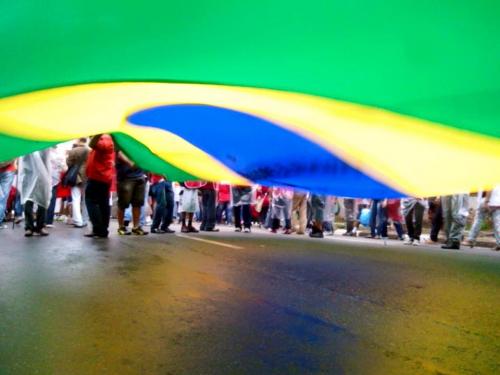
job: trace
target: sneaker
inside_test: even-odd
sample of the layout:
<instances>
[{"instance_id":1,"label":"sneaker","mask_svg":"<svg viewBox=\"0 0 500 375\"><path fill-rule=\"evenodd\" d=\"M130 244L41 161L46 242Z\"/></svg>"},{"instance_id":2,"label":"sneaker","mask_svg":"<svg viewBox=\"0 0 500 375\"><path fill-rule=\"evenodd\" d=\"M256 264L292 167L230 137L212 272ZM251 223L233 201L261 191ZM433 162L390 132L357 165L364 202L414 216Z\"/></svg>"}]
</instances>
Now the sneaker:
<instances>
[{"instance_id":1,"label":"sneaker","mask_svg":"<svg viewBox=\"0 0 500 375\"><path fill-rule=\"evenodd\" d=\"M169 228L164 228L166 229L162 229L164 233L175 233L175 230L173 230Z\"/></svg>"},{"instance_id":2,"label":"sneaker","mask_svg":"<svg viewBox=\"0 0 500 375\"><path fill-rule=\"evenodd\" d=\"M141 228L143 227L138 226L140 227L134 228L132 229L131 233L135 235L143 236L148 234L149 233L145 231Z\"/></svg>"},{"instance_id":3,"label":"sneaker","mask_svg":"<svg viewBox=\"0 0 500 375\"><path fill-rule=\"evenodd\" d=\"M290 229L286 229L283 233L286 235L292 234L292 230Z\"/></svg>"},{"instance_id":4,"label":"sneaker","mask_svg":"<svg viewBox=\"0 0 500 375\"><path fill-rule=\"evenodd\" d=\"M49 235L49 231L48 233L45 228L43 228L39 231L38 232L39 235L44 237Z\"/></svg>"},{"instance_id":5,"label":"sneaker","mask_svg":"<svg viewBox=\"0 0 500 375\"><path fill-rule=\"evenodd\" d=\"M406 238L403 243L405 245L411 245L413 244L413 240L410 238Z\"/></svg>"},{"instance_id":6,"label":"sneaker","mask_svg":"<svg viewBox=\"0 0 500 375\"><path fill-rule=\"evenodd\" d=\"M250 233L251 231L251 229L249 228L244 228L244 233Z\"/></svg>"},{"instance_id":7,"label":"sneaker","mask_svg":"<svg viewBox=\"0 0 500 375\"><path fill-rule=\"evenodd\" d=\"M27 237L32 237L33 235L33 231L29 230L25 230L25 232L24 236Z\"/></svg>"},{"instance_id":8,"label":"sneaker","mask_svg":"<svg viewBox=\"0 0 500 375\"><path fill-rule=\"evenodd\" d=\"M420 240L415 239L414 241L413 239L412 245L415 246L419 246L421 242Z\"/></svg>"},{"instance_id":9,"label":"sneaker","mask_svg":"<svg viewBox=\"0 0 500 375\"><path fill-rule=\"evenodd\" d=\"M242 230L242 228L238 227L236 229L235 227L235 232L241 232Z\"/></svg>"},{"instance_id":10,"label":"sneaker","mask_svg":"<svg viewBox=\"0 0 500 375\"><path fill-rule=\"evenodd\" d=\"M154 234L162 234L166 232L160 229L155 228L151 228L151 233Z\"/></svg>"},{"instance_id":11,"label":"sneaker","mask_svg":"<svg viewBox=\"0 0 500 375\"><path fill-rule=\"evenodd\" d=\"M205 229L205 231L210 232L217 232L221 231L217 228L213 228L211 229Z\"/></svg>"},{"instance_id":12,"label":"sneaker","mask_svg":"<svg viewBox=\"0 0 500 375\"><path fill-rule=\"evenodd\" d=\"M128 230L125 226L118 228L117 233L120 235L131 235L131 232L129 231Z\"/></svg>"},{"instance_id":13,"label":"sneaker","mask_svg":"<svg viewBox=\"0 0 500 375\"><path fill-rule=\"evenodd\" d=\"M275 233L277 233L277 229L271 229L271 233L277 234Z\"/></svg>"},{"instance_id":14,"label":"sneaker","mask_svg":"<svg viewBox=\"0 0 500 375\"><path fill-rule=\"evenodd\" d=\"M52 224L46 224L45 227L48 228L52 228L55 226Z\"/></svg>"},{"instance_id":15,"label":"sneaker","mask_svg":"<svg viewBox=\"0 0 500 375\"><path fill-rule=\"evenodd\" d=\"M451 241L441 246L442 249L453 250L460 250L460 242L458 241Z\"/></svg>"},{"instance_id":16,"label":"sneaker","mask_svg":"<svg viewBox=\"0 0 500 375\"><path fill-rule=\"evenodd\" d=\"M322 232L314 232L316 233L310 232L309 236L312 238L323 238L324 236Z\"/></svg>"}]
</instances>

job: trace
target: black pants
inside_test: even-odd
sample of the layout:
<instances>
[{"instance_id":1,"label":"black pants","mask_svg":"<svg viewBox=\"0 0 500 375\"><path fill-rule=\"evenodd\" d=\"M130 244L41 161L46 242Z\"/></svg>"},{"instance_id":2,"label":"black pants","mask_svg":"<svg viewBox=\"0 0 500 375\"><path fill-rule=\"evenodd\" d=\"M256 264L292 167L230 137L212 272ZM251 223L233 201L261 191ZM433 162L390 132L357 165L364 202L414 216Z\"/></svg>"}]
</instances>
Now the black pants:
<instances>
[{"instance_id":1,"label":"black pants","mask_svg":"<svg viewBox=\"0 0 500 375\"><path fill-rule=\"evenodd\" d=\"M55 212L55 208L57 197L57 185L52 187L52 194L51 199L48 210L47 211L46 224L52 225L53 223Z\"/></svg>"},{"instance_id":2,"label":"black pants","mask_svg":"<svg viewBox=\"0 0 500 375\"><path fill-rule=\"evenodd\" d=\"M241 221L243 215L243 221L245 229L246 228L250 228L251 226L251 221L250 206L249 204L245 204L240 206L235 206L233 207L235 228L241 228Z\"/></svg>"},{"instance_id":3,"label":"black pants","mask_svg":"<svg viewBox=\"0 0 500 375\"><path fill-rule=\"evenodd\" d=\"M407 228L408 235L410 239L415 240L420 240L420 236L422 232L422 228L423 216L425 209L423 205L419 203L415 203L415 204L410 210L405 217L405 220Z\"/></svg>"},{"instance_id":4,"label":"black pants","mask_svg":"<svg viewBox=\"0 0 500 375\"><path fill-rule=\"evenodd\" d=\"M201 190L202 196L202 219L200 229L203 230L210 230L214 229L216 221L216 190Z\"/></svg>"},{"instance_id":5,"label":"black pants","mask_svg":"<svg viewBox=\"0 0 500 375\"><path fill-rule=\"evenodd\" d=\"M85 195L85 200L90 221L91 221L93 229L92 230L95 235L103 237L107 237L109 233L108 230L110 218L110 204L109 200L110 196L110 185L96 180L88 180Z\"/></svg>"},{"instance_id":6,"label":"black pants","mask_svg":"<svg viewBox=\"0 0 500 375\"><path fill-rule=\"evenodd\" d=\"M438 235L441 228L442 228L443 222L442 208L440 204L432 206L431 206L433 211L432 218L431 226L430 239L435 242L439 241L438 240Z\"/></svg>"},{"instance_id":7,"label":"black pants","mask_svg":"<svg viewBox=\"0 0 500 375\"><path fill-rule=\"evenodd\" d=\"M36 223L33 214L34 203L31 201L26 201L24 208L25 210L25 230L30 230L34 232L40 232L43 228L45 224L46 214L47 209L39 205L38 206L36 214Z\"/></svg>"}]
</instances>

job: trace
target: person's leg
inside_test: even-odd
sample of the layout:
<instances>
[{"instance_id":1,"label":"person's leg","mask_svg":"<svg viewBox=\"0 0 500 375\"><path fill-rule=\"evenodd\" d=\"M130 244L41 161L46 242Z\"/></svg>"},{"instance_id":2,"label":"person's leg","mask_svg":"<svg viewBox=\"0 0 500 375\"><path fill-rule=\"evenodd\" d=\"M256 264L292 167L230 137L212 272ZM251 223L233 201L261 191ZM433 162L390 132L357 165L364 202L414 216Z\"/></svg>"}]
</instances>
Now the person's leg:
<instances>
[{"instance_id":1,"label":"person's leg","mask_svg":"<svg viewBox=\"0 0 500 375\"><path fill-rule=\"evenodd\" d=\"M244 228L249 229L250 229L251 225L251 217L250 206L249 204L245 204L243 205L242 206L242 213L244 225Z\"/></svg>"},{"instance_id":2,"label":"person's leg","mask_svg":"<svg viewBox=\"0 0 500 375\"><path fill-rule=\"evenodd\" d=\"M414 213L415 207L413 207L406 213L405 217L405 221L407 229L407 233L410 241L414 240L415 233L414 226Z\"/></svg>"},{"instance_id":3,"label":"person's leg","mask_svg":"<svg viewBox=\"0 0 500 375\"><path fill-rule=\"evenodd\" d=\"M134 186L133 181L127 180L118 181L117 188L118 202L117 217L119 226L118 230L119 234L130 234L126 228L125 223L125 211L129 206L132 199L132 194Z\"/></svg>"},{"instance_id":4,"label":"person's leg","mask_svg":"<svg viewBox=\"0 0 500 375\"><path fill-rule=\"evenodd\" d=\"M443 221L444 225L443 224L447 244L449 241L450 230L451 224L451 196L443 196L441 199L441 204L443 217Z\"/></svg>"},{"instance_id":5,"label":"person's leg","mask_svg":"<svg viewBox=\"0 0 500 375\"><path fill-rule=\"evenodd\" d=\"M393 224L397 233L398 237L398 239L402 240L404 235L404 232L402 224L398 221L394 221Z\"/></svg>"},{"instance_id":6,"label":"person's leg","mask_svg":"<svg viewBox=\"0 0 500 375\"><path fill-rule=\"evenodd\" d=\"M372 204L370 214L370 225L371 237L376 237L377 233L376 234L377 219L377 215L379 200L375 199L372 202Z\"/></svg>"},{"instance_id":7,"label":"person's leg","mask_svg":"<svg viewBox=\"0 0 500 375\"><path fill-rule=\"evenodd\" d=\"M354 222L355 218L354 211L355 200L353 199L345 198L344 201L345 214L346 230L346 234L348 235L352 234L352 232L354 228Z\"/></svg>"},{"instance_id":8,"label":"person's leg","mask_svg":"<svg viewBox=\"0 0 500 375\"><path fill-rule=\"evenodd\" d=\"M153 222L151 227L151 231L153 232L159 229L163 219L165 215L166 205L166 199L164 181L155 184L152 188L152 192L155 200L155 205L153 217Z\"/></svg>"},{"instance_id":9,"label":"person's leg","mask_svg":"<svg viewBox=\"0 0 500 375\"><path fill-rule=\"evenodd\" d=\"M435 208L434 213L432 219L430 237L431 241L436 242L438 241L438 236L443 224L443 221L442 208L441 204L437 204Z\"/></svg>"},{"instance_id":10,"label":"person's leg","mask_svg":"<svg viewBox=\"0 0 500 375\"><path fill-rule=\"evenodd\" d=\"M420 241L420 237L422 232L423 216L424 216L425 206L417 202L415 205L414 209L415 221L414 236L415 240Z\"/></svg>"},{"instance_id":11,"label":"person's leg","mask_svg":"<svg viewBox=\"0 0 500 375\"><path fill-rule=\"evenodd\" d=\"M241 206L234 206L233 208L234 222L235 228L241 230Z\"/></svg>"},{"instance_id":12,"label":"person's leg","mask_svg":"<svg viewBox=\"0 0 500 375\"><path fill-rule=\"evenodd\" d=\"M57 185L52 187L52 193L50 203L47 212L46 224L48 225L52 225L53 223L55 213L55 209L57 197Z\"/></svg>"},{"instance_id":13,"label":"person's leg","mask_svg":"<svg viewBox=\"0 0 500 375\"><path fill-rule=\"evenodd\" d=\"M82 225L86 226L87 225L88 225L89 218L86 205L85 198L85 185L82 184L82 186L80 186L81 194L81 201L82 221Z\"/></svg>"},{"instance_id":14,"label":"person's leg","mask_svg":"<svg viewBox=\"0 0 500 375\"><path fill-rule=\"evenodd\" d=\"M493 209L492 210L492 215L493 225L496 242L496 246L495 250L500 250L500 208L495 208Z\"/></svg>"},{"instance_id":15,"label":"person's leg","mask_svg":"<svg viewBox=\"0 0 500 375\"><path fill-rule=\"evenodd\" d=\"M27 200L24 206L25 216L25 230L28 231L34 232L35 230L33 215L33 210L34 204L31 200Z\"/></svg>"},{"instance_id":16,"label":"person's leg","mask_svg":"<svg viewBox=\"0 0 500 375\"><path fill-rule=\"evenodd\" d=\"M307 224L307 197L308 196L304 195L301 200L299 204L298 212L299 222L299 227L297 233L300 234L304 234L306 230Z\"/></svg>"},{"instance_id":17,"label":"person's leg","mask_svg":"<svg viewBox=\"0 0 500 375\"><path fill-rule=\"evenodd\" d=\"M42 235L48 235L48 231L47 233L44 228L45 224L46 214L46 208L39 205L38 206L36 216L36 232L37 232Z\"/></svg>"},{"instance_id":18,"label":"person's leg","mask_svg":"<svg viewBox=\"0 0 500 375\"><path fill-rule=\"evenodd\" d=\"M171 224L173 219L174 201L174 193L170 189L166 189L165 192L165 212L163 217L161 229L164 231L168 232L172 232L169 228L170 224Z\"/></svg>"},{"instance_id":19,"label":"person's leg","mask_svg":"<svg viewBox=\"0 0 500 375\"><path fill-rule=\"evenodd\" d=\"M272 226L271 228L273 232L275 232L279 229L280 225L280 221L282 210L282 208L273 203L271 208L272 212Z\"/></svg>"},{"instance_id":20,"label":"person's leg","mask_svg":"<svg viewBox=\"0 0 500 375\"><path fill-rule=\"evenodd\" d=\"M201 221L200 230L204 231L207 230L208 222L208 211L209 191L207 190L202 190L201 193Z\"/></svg>"},{"instance_id":21,"label":"person's leg","mask_svg":"<svg viewBox=\"0 0 500 375\"><path fill-rule=\"evenodd\" d=\"M207 210L207 224L205 229L208 230L212 230L215 228L216 218L216 191L214 190L209 190L207 206L206 208Z\"/></svg>"},{"instance_id":22,"label":"person's leg","mask_svg":"<svg viewBox=\"0 0 500 375\"><path fill-rule=\"evenodd\" d=\"M464 216L462 211L465 206L465 197L463 194L459 194L452 197L452 223L450 229L450 235L449 237L452 245L454 245L454 248L459 248L463 233L465 228L466 222L466 216Z\"/></svg>"},{"instance_id":23,"label":"person's leg","mask_svg":"<svg viewBox=\"0 0 500 375\"><path fill-rule=\"evenodd\" d=\"M107 184L102 184L102 186L99 195L99 207L101 212L102 226L99 230L98 235L103 237L107 237L109 233L109 227L111 212L111 206L110 199L111 195L110 190L111 186Z\"/></svg>"},{"instance_id":24,"label":"person's leg","mask_svg":"<svg viewBox=\"0 0 500 375\"><path fill-rule=\"evenodd\" d=\"M194 213L192 212L188 212L187 215L188 223L187 227L189 232L194 233L195 233L199 231L194 227L193 228L193 223Z\"/></svg>"},{"instance_id":25,"label":"person's leg","mask_svg":"<svg viewBox=\"0 0 500 375\"><path fill-rule=\"evenodd\" d=\"M219 203L216 208L216 220L217 224L222 224L222 219L223 207L223 203Z\"/></svg>"},{"instance_id":26,"label":"person's leg","mask_svg":"<svg viewBox=\"0 0 500 375\"><path fill-rule=\"evenodd\" d=\"M0 224L2 223L5 217L6 206L11 189L14 178L14 172L4 172L0 174Z\"/></svg>"},{"instance_id":27,"label":"person's leg","mask_svg":"<svg viewBox=\"0 0 500 375\"><path fill-rule=\"evenodd\" d=\"M469 233L468 237L468 241L473 244L478 236L485 218L488 211L488 209L485 205L481 205L476 211L473 224Z\"/></svg>"},{"instance_id":28,"label":"person's leg","mask_svg":"<svg viewBox=\"0 0 500 375\"><path fill-rule=\"evenodd\" d=\"M98 189L97 182L89 180L87 184L86 189L85 199L90 221L92 225L92 234L96 235L99 230L103 225L102 221L101 212L98 202L99 199L98 194L99 194Z\"/></svg>"},{"instance_id":29,"label":"person's leg","mask_svg":"<svg viewBox=\"0 0 500 375\"><path fill-rule=\"evenodd\" d=\"M81 207L82 196L81 191L81 187L79 186L74 186L71 188L72 208L72 223L76 226L81 226L83 225L83 221Z\"/></svg>"},{"instance_id":30,"label":"person's leg","mask_svg":"<svg viewBox=\"0 0 500 375\"><path fill-rule=\"evenodd\" d=\"M379 204L379 207L377 211L377 224L378 222L377 229L377 235L381 237L387 237L387 219L386 208Z\"/></svg>"},{"instance_id":31,"label":"person's leg","mask_svg":"<svg viewBox=\"0 0 500 375\"><path fill-rule=\"evenodd\" d=\"M143 213L142 208L144 207L145 199L146 182L142 179L132 181L133 183L131 204L132 206L132 214L133 228L137 229L141 228L141 213Z\"/></svg>"}]
</instances>

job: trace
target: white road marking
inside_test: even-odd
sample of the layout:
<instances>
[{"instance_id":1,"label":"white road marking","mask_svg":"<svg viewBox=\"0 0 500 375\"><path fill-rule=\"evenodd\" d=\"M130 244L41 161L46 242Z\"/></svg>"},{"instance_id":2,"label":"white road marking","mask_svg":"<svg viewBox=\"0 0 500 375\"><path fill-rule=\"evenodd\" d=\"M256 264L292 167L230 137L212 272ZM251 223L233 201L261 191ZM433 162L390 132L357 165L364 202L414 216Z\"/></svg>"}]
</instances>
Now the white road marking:
<instances>
[{"instance_id":1,"label":"white road marking","mask_svg":"<svg viewBox=\"0 0 500 375\"><path fill-rule=\"evenodd\" d=\"M220 246L229 248L234 249L243 249L243 247L238 246L225 243L217 241L209 240L197 237L194 237L181 234L176 234L177 237L179 237L193 240L207 243Z\"/></svg>"}]
</instances>

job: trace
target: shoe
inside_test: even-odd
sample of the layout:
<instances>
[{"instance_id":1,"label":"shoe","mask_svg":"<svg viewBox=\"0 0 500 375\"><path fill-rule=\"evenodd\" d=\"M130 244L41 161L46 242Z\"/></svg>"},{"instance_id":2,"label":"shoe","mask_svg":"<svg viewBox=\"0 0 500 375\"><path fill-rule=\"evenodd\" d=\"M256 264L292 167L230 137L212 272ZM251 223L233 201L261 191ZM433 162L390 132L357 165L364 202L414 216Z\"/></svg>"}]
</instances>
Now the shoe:
<instances>
[{"instance_id":1,"label":"shoe","mask_svg":"<svg viewBox=\"0 0 500 375\"><path fill-rule=\"evenodd\" d=\"M405 239L403 244L406 245L411 245L413 244L413 240L411 238L407 238L406 241Z\"/></svg>"},{"instance_id":2,"label":"shoe","mask_svg":"<svg viewBox=\"0 0 500 375\"><path fill-rule=\"evenodd\" d=\"M86 233L85 232L84 237L89 238L100 238L99 236L93 233Z\"/></svg>"},{"instance_id":3,"label":"shoe","mask_svg":"<svg viewBox=\"0 0 500 375\"><path fill-rule=\"evenodd\" d=\"M151 231L152 234L162 234L166 232L160 229L154 228L152 228Z\"/></svg>"},{"instance_id":4,"label":"shoe","mask_svg":"<svg viewBox=\"0 0 500 375\"><path fill-rule=\"evenodd\" d=\"M24 220L23 217L16 217L14 221L16 223L14 224L19 224Z\"/></svg>"},{"instance_id":5,"label":"shoe","mask_svg":"<svg viewBox=\"0 0 500 375\"><path fill-rule=\"evenodd\" d=\"M52 228L55 226L52 224L46 224L45 227L48 228Z\"/></svg>"},{"instance_id":6,"label":"shoe","mask_svg":"<svg viewBox=\"0 0 500 375\"><path fill-rule=\"evenodd\" d=\"M0 224L0 229L8 229L8 225L6 224Z\"/></svg>"},{"instance_id":7,"label":"shoe","mask_svg":"<svg viewBox=\"0 0 500 375\"><path fill-rule=\"evenodd\" d=\"M327 234L325 235L330 236L334 236L334 232L332 230L331 232L327 232Z\"/></svg>"},{"instance_id":8,"label":"shoe","mask_svg":"<svg viewBox=\"0 0 500 375\"><path fill-rule=\"evenodd\" d=\"M250 233L251 231L251 229L249 228L244 228L244 233Z\"/></svg>"},{"instance_id":9,"label":"shoe","mask_svg":"<svg viewBox=\"0 0 500 375\"><path fill-rule=\"evenodd\" d=\"M415 246L419 246L421 242L420 240L415 239L414 241L413 239L412 245Z\"/></svg>"},{"instance_id":10,"label":"shoe","mask_svg":"<svg viewBox=\"0 0 500 375\"><path fill-rule=\"evenodd\" d=\"M25 230L25 232L24 236L27 237L32 237L33 235L33 231L29 230Z\"/></svg>"},{"instance_id":11,"label":"shoe","mask_svg":"<svg viewBox=\"0 0 500 375\"><path fill-rule=\"evenodd\" d=\"M498 245L492 250L496 251L500 251L500 245Z\"/></svg>"},{"instance_id":12,"label":"shoe","mask_svg":"<svg viewBox=\"0 0 500 375\"><path fill-rule=\"evenodd\" d=\"M88 224L76 225L78 224L73 224L73 227L76 228L80 229L86 227L87 225Z\"/></svg>"},{"instance_id":13,"label":"shoe","mask_svg":"<svg viewBox=\"0 0 500 375\"><path fill-rule=\"evenodd\" d=\"M312 238L323 238L324 236L322 232L310 232L309 236Z\"/></svg>"},{"instance_id":14,"label":"shoe","mask_svg":"<svg viewBox=\"0 0 500 375\"><path fill-rule=\"evenodd\" d=\"M221 231L217 228L213 228L211 229L205 229L205 231L210 232L217 232Z\"/></svg>"},{"instance_id":15,"label":"shoe","mask_svg":"<svg viewBox=\"0 0 500 375\"><path fill-rule=\"evenodd\" d=\"M275 233L277 233L277 229L271 229L271 233L277 234Z\"/></svg>"},{"instance_id":16,"label":"shoe","mask_svg":"<svg viewBox=\"0 0 500 375\"><path fill-rule=\"evenodd\" d=\"M297 231L296 234L299 235L303 235L306 233L302 231Z\"/></svg>"},{"instance_id":17,"label":"shoe","mask_svg":"<svg viewBox=\"0 0 500 375\"><path fill-rule=\"evenodd\" d=\"M38 232L39 235L44 237L49 235L49 232L46 231L45 228L43 228L39 231Z\"/></svg>"},{"instance_id":18,"label":"shoe","mask_svg":"<svg viewBox=\"0 0 500 375\"><path fill-rule=\"evenodd\" d=\"M175 233L175 230L173 230L169 228L164 228L166 229L162 229L163 233Z\"/></svg>"},{"instance_id":19,"label":"shoe","mask_svg":"<svg viewBox=\"0 0 500 375\"><path fill-rule=\"evenodd\" d=\"M131 232L131 233L135 235L142 236L146 235L150 232L144 231L140 226L136 228L133 228Z\"/></svg>"},{"instance_id":20,"label":"shoe","mask_svg":"<svg viewBox=\"0 0 500 375\"><path fill-rule=\"evenodd\" d=\"M242 230L242 228L238 227L236 229L235 227L235 232L241 232Z\"/></svg>"},{"instance_id":21,"label":"shoe","mask_svg":"<svg viewBox=\"0 0 500 375\"><path fill-rule=\"evenodd\" d=\"M441 246L442 249L459 250L460 248L460 242L458 241L451 241Z\"/></svg>"},{"instance_id":22,"label":"shoe","mask_svg":"<svg viewBox=\"0 0 500 375\"><path fill-rule=\"evenodd\" d=\"M286 229L283 233L286 235L292 234L292 230L290 229Z\"/></svg>"},{"instance_id":23,"label":"shoe","mask_svg":"<svg viewBox=\"0 0 500 375\"><path fill-rule=\"evenodd\" d=\"M192 226L188 226L188 228L187 228L189 233L197 233L200 231L198 230Z\"/></svg>"},{"instance_id":24,"label":"shoe","mask_svg":"<svg viewBox=\"0 0 500 375\"><path fill-rule=\"evenodd\" d=\"M117 233L120 235L131 235L131 232L129 231L128 230L125 226L118 228Z\"/></svg>"},{"instance_id":25,"label":"shoe","mask_svg":"<svg viewBox=\"0 0 500 375\"><path fill-rule=\"evenodd\" d=\"M189 231L187 226L182 226L181 228L181 232L184 233L188 233Z\"/></svg>"},{"instance_id":26,"label":"shoe","mask_svg":"<svg viewBox=\"0 0 500 375\"><path fill-rule=\"evenodd\" d=\"M347 231L341 235L346 236L354 236L354 233L352 232L347 232Z\"/></svg>"}]
</instances>

